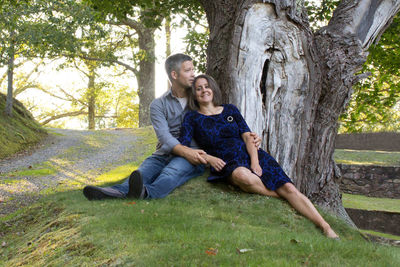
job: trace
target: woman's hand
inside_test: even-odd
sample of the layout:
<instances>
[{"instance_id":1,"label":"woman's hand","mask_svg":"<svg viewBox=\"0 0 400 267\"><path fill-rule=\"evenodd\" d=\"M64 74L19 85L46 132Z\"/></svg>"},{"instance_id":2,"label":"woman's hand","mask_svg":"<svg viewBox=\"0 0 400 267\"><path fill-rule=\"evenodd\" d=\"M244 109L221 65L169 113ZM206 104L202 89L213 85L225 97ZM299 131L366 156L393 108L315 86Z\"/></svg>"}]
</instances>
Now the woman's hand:
<instances>
[{"instance_id":1,"label":"woman's hand","mask_svg":"<svg viewBox=\"0 0 400 267\"><path fill-rule=\"evenodd\" d=\"M207 162L218 172L222 170L226 164L222 159L212 156L207 154Z\"/></svg>"},{"instance_id":2,"label":"woman's hand","mask_svg":"<svg viewBox=\"0 0 400 267\"><path fill-rule=\"evenodd\" d=\"M251 165L251 169L257 176L261 176L262 174L262 169L258 162L256 163L252 163Z\"/></svg>"}]
</instances>

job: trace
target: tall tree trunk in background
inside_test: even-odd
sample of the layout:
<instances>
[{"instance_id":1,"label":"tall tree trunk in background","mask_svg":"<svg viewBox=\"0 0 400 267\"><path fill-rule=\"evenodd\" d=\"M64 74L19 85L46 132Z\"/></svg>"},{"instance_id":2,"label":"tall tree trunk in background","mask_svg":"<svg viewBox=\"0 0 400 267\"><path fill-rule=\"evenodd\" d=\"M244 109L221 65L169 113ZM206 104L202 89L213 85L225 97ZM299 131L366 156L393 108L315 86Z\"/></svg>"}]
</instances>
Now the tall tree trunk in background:
<instances>
[{"instance_id":1,"label":"tall tree trunk in background","mask_svg":"<svg viewBox=\"0 0 400 267\"><path fill-rule=\"evenodd\" d=\"M171 19L169 16L165 18L165 27L166 43L166 57L170 56L171 54ZM170 88L170 82L168 78L167 83L167 88Z\"/></svg>"},{"instance_id":2,"label":"tall tree trunk in background","mask_svg":"<svg viewBox=\"0 0 400 267\"><path fill-rule=\"evenodd\" d=\"M136 31L138 35L140 63L139 64L139 71L133 71L137 79L138 85L139 107L139 127L151 125L150 116L150 104L155 97L155 45L154 34L156 29L148 27L135 20L126 17L122 22L123 24L128 26Z\"/></svg>"},{"instance_id":3,"label":"tall tree trunk in background","mask_svg":"<svg viewBox=\"0 0 400 267\"><path fill-rule=\"evenodd\" d=\"M139 106L139 127L151 125L150 116L150 104L155 97L155 46L154 35L155 29L153 28L142 27L142 30L138 32L139 36L139 48L144 55L140 61L139 66L140 70L137 76L138 84L138 93L140 101Z\"/></svg>"},{"instance_id":4,"label":"tall tree trunk in background","mask_svg":"<svg viewBox=\"0 0 400 267\"><path fill-rule=\"evenodd\" d=\"M95 69L90 63L86 65L90 66L89 67L88 79L89 77L88 85L87 94L88 114L88 129L91 130L95 130L95 122L96 104L96 100L95 79Z\"/></svg>"},{"instance_id":5,"label":"tall tree trunk in background","mask_svg":"<svg viewBox=\"0 0 400 267\"><path fill-rule=\"evenodd\" d=\"M6 101L5 112L8 116L12 117L13 101L13 78L14 66L15 54L14 45L11 41L11 45L9 51L9 57L7 73L8 83L7 96ZM11 39L13 35L12 33L11 37Z\"/></svg>"},{"instance_id":6,"label":"tall tree trunk in background","mask_svg":"<svg viewBox=\"0 0 400 267\"><path fill-rule=\"evenodd\" d=\"M367 50L371 43L382 34L400 8L400 0L343 0L335 12L328 26L313 34L309 27L305 11L292 0L200 0L206 12L210 30L210 37L208 49L208 73L215 77L221 86L225 100L238 106L252 130L262 136L264 148L274 156L299 189L316 204L343 217L348 218L341 201L341 195L336 181L340 174L333 157L338 118L350 99L353 84L363 77L354 75L366 60Z\"/></svg>"}]
</instances>

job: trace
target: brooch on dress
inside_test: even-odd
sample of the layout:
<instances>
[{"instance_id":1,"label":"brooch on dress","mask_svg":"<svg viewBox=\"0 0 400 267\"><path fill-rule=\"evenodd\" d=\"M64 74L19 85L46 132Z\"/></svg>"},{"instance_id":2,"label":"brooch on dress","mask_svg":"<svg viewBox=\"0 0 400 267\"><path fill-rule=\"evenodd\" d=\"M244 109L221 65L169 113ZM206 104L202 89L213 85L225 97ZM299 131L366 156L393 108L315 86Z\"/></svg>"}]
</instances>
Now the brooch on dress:
<instances>
[{"instance_id":1,"label":"brooch on dress","mask_svg":"<svg viewBox=\"0 0 400 267\"><path fill-rule=\"evenodd\" d=\"M228 122L232 122L233 121L233 117L232 116L228 116L227 119Z\"/></svg>"}]
</instances>

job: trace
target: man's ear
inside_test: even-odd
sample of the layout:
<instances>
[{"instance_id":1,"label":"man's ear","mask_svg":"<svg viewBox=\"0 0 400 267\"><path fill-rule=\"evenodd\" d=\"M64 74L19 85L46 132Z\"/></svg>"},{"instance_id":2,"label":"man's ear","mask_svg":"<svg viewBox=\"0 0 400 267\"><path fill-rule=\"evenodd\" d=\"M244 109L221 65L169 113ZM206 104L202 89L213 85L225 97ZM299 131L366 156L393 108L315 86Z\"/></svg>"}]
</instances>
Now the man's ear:
<instances>
[{"instance_id":1,"label":"man's ear","mask_svg":"<svg viewBox=\"0 0 400 267\"><path fill-rule=\"evenodd\" d=\"M175 81L178 77L178 73L175 71L171 71L171 76Z\"/></svg>"}]
</instances>

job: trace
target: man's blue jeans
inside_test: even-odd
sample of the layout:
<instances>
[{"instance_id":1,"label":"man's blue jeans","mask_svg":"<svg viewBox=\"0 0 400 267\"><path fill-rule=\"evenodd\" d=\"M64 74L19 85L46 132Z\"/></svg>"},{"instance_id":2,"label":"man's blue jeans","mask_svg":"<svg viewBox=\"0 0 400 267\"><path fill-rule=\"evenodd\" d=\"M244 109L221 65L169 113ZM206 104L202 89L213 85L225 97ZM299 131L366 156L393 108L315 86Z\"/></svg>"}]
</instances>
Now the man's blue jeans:
<instances>
[{"instance_id":1,"label":"man's blue jeans","mask_svg":"<svg viewBox=\"0 0 400 267\"><path fill-rule=\"evenodd\" d=\"M145 159L138 169L142 177L144 186L146 187L148 195L147 198L165 198L169 193L189 180L204 173L205 165L193 165L184 158L178 156L168 155L152 155ZM112 186L112 188L119 190L122 193L126 195L129 190L129 177L121 184Z\"/></svg>"}]
</instances>

